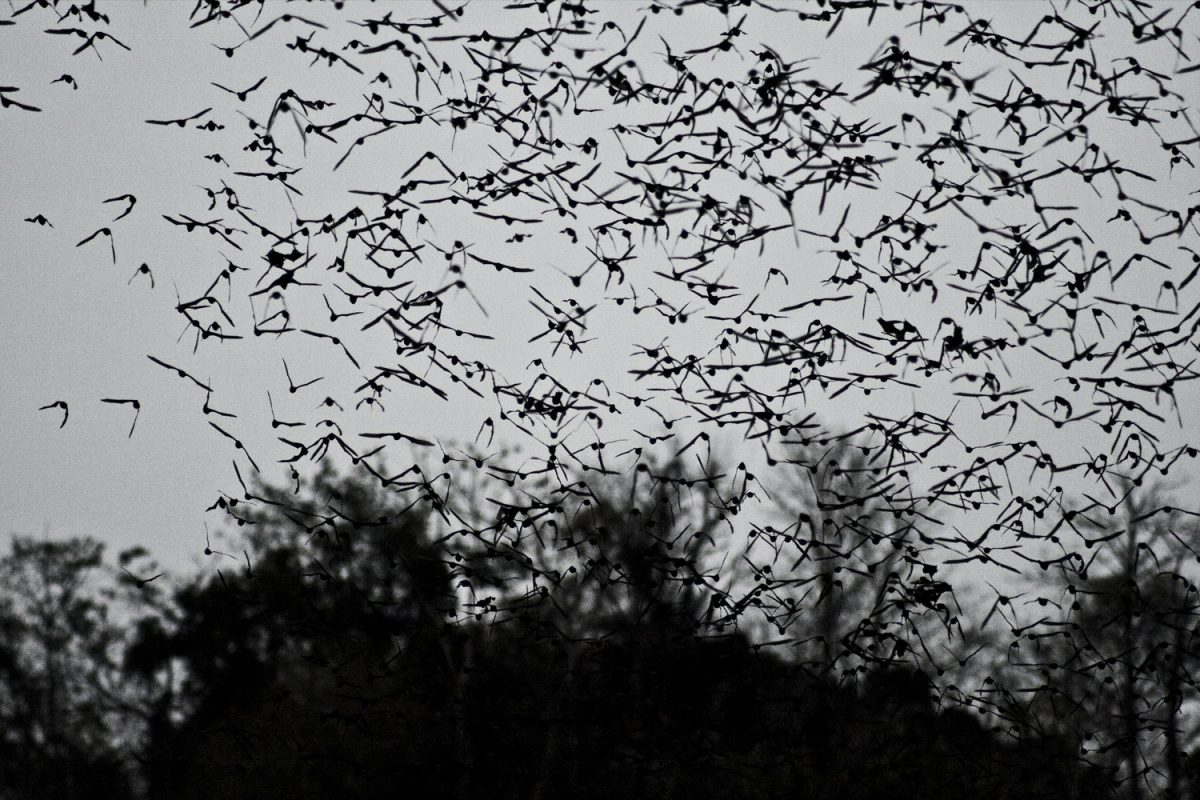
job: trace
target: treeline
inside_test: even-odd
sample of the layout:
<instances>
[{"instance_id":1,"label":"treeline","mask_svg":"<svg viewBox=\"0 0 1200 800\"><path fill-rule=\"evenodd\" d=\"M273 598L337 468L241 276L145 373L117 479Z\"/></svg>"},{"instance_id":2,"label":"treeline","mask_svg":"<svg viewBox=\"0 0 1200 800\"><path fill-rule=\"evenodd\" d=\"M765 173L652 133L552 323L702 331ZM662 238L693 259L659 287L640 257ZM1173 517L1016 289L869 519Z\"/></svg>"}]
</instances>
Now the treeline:
<instances>
[{"instance_id":1,"label":"treeline","mask_svg":"<svg viewBox=\"0 0 1200 800\"><path fill-rule=\"evenodd\" d=\"M0 792L4 798L548 797L1083 798L1148 796L1149 787L1164 787L1178 798L1193 790L1184 719L1195 642L1167 582L1093 564L1091 584L1072 589L1077 604L1058 638L1033 639L1019 658L981 637L977 657L952 676L898 634L927 642L955 603L923 570L902 568L905 551L883 538L856 551L870 570L844 554L854 530L872 531L870 507L836 510L821 500L829 467L787 501L832 520L825 538L805 539L816 568L788 573L806 593L770 612L764 565L744 553L750 589L739 593L710 566L731 554L721 535L724 505L704 480L611 481L557 513L553 534L519 522L511 504L492 503L503 538L455 529L433 501L403 507L376 483L324 473L304 490L262 487L233 544L208 543L213 567L168 584L142 549L125 552L110 566L96 541L16 539L0 567ZM1144 614L1152 601L1172 627L1170 648L1149 643ZM773 638L738 622L737 609L756 608L789 636ZM1128 651L1091 657L1080 641L1104 648L1106 635ZM1152 709L1151 671L1165 698ZM1112 656L1112 677L1096 660ZM843 559L821 558L840 545Z\"/></svg>"}]
</instances>

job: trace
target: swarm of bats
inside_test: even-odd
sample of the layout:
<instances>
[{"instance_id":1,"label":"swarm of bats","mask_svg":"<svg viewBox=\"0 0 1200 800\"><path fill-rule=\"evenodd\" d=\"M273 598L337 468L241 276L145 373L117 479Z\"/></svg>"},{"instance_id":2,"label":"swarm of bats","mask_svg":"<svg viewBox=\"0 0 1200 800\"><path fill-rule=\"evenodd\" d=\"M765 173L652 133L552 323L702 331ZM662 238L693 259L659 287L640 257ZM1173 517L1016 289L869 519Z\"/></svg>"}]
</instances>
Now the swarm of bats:
<instances>
[{"instance_id":1,"label":"swarm of bats","mask_svg":"<svg viewBox=\"0 0 1200 800\"><path fill-rule=\"evenodd\" d=\"M147 210L119 186L91 220L50 220L26 207L31 235L76 236L81 256L119 261L115 241L136 216L200 249L170 297L162 266L152 302L170 302L189 334L182 345L154 343L149 359L204 397L203 413L231 449L240 486L227 496L259 503L250 474L315 468L327 459L370 475L407 503L429 504L447 526L537 568L559 529L605 475L681 482L655 466L664 458L687 464L695 481L715 487L731 547L755 567L749 587L699 569L727 598L721 620L788 636L795 576L818 555L857 575L880 568L896 574L885 599L864 611L864 627L891 611L887 652L847 651L846 659L911 659L938 671L967 663L961 576L1040 581L1052 569L1069 589L975 594L982 628L1033 651L1054 607L1069 608L1100 551L1138 524L1157 525L1183 560L1158 565L1192 585L1197 507L1169 503L1124 513L1141 488L1194 476L1200 316L1200 183L1195 179L1198 3L1089 0L1020 4L855 0L752 2L541 0L315 7L250 0L201 0L190 10L191 33L215 47L220 67L149 123L156 137L211 137L212 151L177 188L177 206ZM61 87L0 87L3 114L33 114L87 92L87 72L130 57L137 11L34 0L9 18L68 40L69 52L48 39L41 56L71 62ZM252 393L221 381L212 364L234 363L250 341L280 353ZM253 51L336 78L336 96L280 76L237 70ZM770 516L787 482L830 476L808 512L783 522ZM417 397L462 423L455 442L407 410ZM471 475L485 484L497 519L471 513ZM891 543L885 562L871 562L860 543ZM942 629L943 648L927 643L923 619ZM1165 559L1155 544L1137 549L1143 560ZM67 428L66 402L47 398ZM853 450L856 466L826 462Z\"/></svg>"}]
</instances>

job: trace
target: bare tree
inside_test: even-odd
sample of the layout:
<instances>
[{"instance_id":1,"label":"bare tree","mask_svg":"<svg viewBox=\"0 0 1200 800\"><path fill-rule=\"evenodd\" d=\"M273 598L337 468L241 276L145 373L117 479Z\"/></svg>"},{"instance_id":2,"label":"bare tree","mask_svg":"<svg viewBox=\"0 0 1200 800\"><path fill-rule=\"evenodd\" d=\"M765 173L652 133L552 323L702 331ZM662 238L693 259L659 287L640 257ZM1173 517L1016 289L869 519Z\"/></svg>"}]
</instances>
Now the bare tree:
<instances>
[{"instance_id":1,"label":"bare tree","mask_svg":"<svg viewBox=\"0 0 1200 800\"><path fill-rule=\"evenodd\" d=\"M1130 486L1111 519L1084 517L1082 528L1093 544L1091 557L1061 562L1055 575L1063 595L1063 618L1041 627L1021 664L1043 676L1041 684L1031 687L1037 702L1032 707L1048 727L1071 731L1089 757L1119 774L1125 796L1134 800L1151 796L1183 798L1196 788L1195 778L1188 776L1187 748L1196 735L1185 723L1198 700L1196 676L1200 663L1200 639L1194 622L1200 603L1194 581L1196 554L1190 542L1196 536L1196 522L1171 506L1170 490L1162 485Z\"/></svg>"}]
</instances>

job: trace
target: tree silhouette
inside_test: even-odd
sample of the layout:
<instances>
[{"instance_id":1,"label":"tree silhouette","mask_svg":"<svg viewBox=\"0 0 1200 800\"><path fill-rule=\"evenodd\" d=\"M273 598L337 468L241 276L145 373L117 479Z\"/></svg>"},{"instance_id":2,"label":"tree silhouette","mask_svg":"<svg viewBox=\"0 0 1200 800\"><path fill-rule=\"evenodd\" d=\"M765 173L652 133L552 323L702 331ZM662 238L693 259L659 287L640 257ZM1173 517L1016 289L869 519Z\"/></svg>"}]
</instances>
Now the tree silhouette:
<instances>
[{"instance_id":1,"label":"tree silhouette","mask_svg":"<svg viewBox=\"0 0 1200 800\"><path fill-rule=\"evenodd\" d=\"M756 539L770 544L761 572L774 573L772 582L787 594L775 623L780 633L794 633L805 644L802 658L819 674L853 678L859 666L907 662L909 636L902 629L928 611L936 611L949 585L931 578L935 573L919 562L920 547L914 526L872 490L882 472L872 460L872 449L862 436L822 436L793 443L782 469L777 472L774 492L780 499L777 512L787 527L764 529Z\"/></svg>"},{"instance_id":2,"label":"tree silhouette","mask_svg":"<svg viewBox=\"0 0 1200 800\"><path fill-rule=\"evenodd\" d=\"M1022 671L1035 668L1043 683L1031 687L1036 702L1010 702L1011 707L1024 706L1037 720L1038 729L1061 731L1077 742L1086 759L1117 776L1122 797L1189 797L1197 777L1187 755L1199 732L1188 720L1187 708L1197 699L1195 674L1200 650L1194 618L1199 607L1196 585L1186 576L1197 555L1188 540L1194 534L1195 522L1173 508L1168 487L1157 485L1141 487L1130 484L1114 519L1081 518L1096 543L1090 558L1062 562L1053 575L1059 603L1040 598L1041 608L1061 608L1062 615L1036 626L1029 645L1014 651Z\"/></svg>"},{"instance_id":3,"label":"tree silhouette","mask_svg":"<svg viewBox=\"0 0 1200 800\"><path fill-rule=\"evenodd\" d=\"M853 670L854 682L753 640L729 613L737 591L706 567L726 551L721 484L694 478L670 461L633 476L599 480L557 524L560 535L527 559L447 526L430 508L402 507L378 483L326 472L300 491L263 486L252 491L266 501L240 530L241 558L212 551L218 565L179 586L161 616L143 623L124 660L131 679L170 689L155 696L139 756L148 797L240 797L278 791L297 798L350 793L364 797L391 796L398 786L424 794L458 797L645 796L751 797L799 791L815 797L876 797L902 783L913 797L1100 797L1104 779L1078 762L1066 739L1031 734L1015 740L994 737L982 716L942 707L941 690L920 671L889 659L867 660ZM848 631L862 610L845 602L825 624ZM513 521L511 506L480 502L501 528ZM553 542L573 548L570 558L548 546Z\"/></svg>"},{"instance_id":4,"label":"tree silhouette","mask_svg":"<svg viewBox=\"0 0 1200 800\"><path fill-rule=\"evenodd\" d=\"M120 583L103 560L103 544L84 538L56 540L16 537L0 563L0 732L0 794L14 798L107 796L115 798L134 797L135 776L128 759L140 733L147 696L126 684L120 656L131 640L117 611L143 601L130 596L131 585Z\"/></svg>"}]
</instances>

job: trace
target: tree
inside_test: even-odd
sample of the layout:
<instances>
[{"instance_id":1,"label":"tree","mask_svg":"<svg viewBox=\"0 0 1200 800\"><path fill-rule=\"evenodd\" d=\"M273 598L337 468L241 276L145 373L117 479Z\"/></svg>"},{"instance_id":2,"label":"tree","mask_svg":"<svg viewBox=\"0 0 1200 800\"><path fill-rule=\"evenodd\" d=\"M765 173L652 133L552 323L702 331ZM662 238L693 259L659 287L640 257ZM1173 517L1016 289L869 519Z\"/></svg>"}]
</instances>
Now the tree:
<instances>
[{"instance_id":1,"label":"tree","mask_svg":"<svg viewBox=\"0 0 1200 800\"><path fill-rule=\"evenodd\" d=\"M0 794L13 798L73 798L87 796L134 797L135 777L130 758L141 732L144 696L124 682L121 657L129 638L123 617L141 600L130 592L132 587L115 579L114 570L103 562L103 545L86 537L57 540L16 537L0 563L0 730Z\"/></svg>"},{"instance_id":2,"label":"tree","mask_svg":"<svg viewBox=\"0 0 1200 800\"><path fill-rule=\"evenodd\" d=\"M1091 556L1062 562L1055 576L1064 595L1063 616L1046 634L1035 635L1027 658L1046 678L1033 713L1043 715L1045 727L1070 732L1087 755L1120 776L1123 795L1133 800L1151 796L1183 798L1196 790L1196 776L1187 754L1198 733L1185 709L1198 701L1196 675L1200 665L1200 634L1195 625L1200 598L1190 577L1197 559L1189 540L1196 532L1195 523L1172 506L1169 489L1162 485L1136 486L1130 483L1121 503L1108 521L1095 514L1081 519L1093 543Z\"/></svg>"},{"instance_id":3,"label":"tree","mask_svg":"<svg viewBox=\"0 0 1200 800\"><path fill-rule=\"evenodd\" d=\"M746 797L802 792L811 797L874 798L901 780L921 797L1055 797L1072 781L1100 792L1098 775L1078 772L1074 756L1055 738L999 742L971 714L941 710L923 673L871 662L855 685L836 682L739 631L735 591L718 569L729 502L718 481L688 475L674 462L631 476L580 480L548 514L504 500L503 486L476 510L479 524L448 531L427 508L402 506L372 478L327 474L298 494L262 486L266 513L245 518L243 558L219 555L223 566L179 588L166 625L146 627L128 662L148 674L176 662L181 676L172 724L156 727L146 761L152 796L237 798L276 790L297 798L337 795L390 797L401 783L408 792L461 798L659 796Z\"/></svg>"},{"instance_id":4,"label":"tree","mask_svg":"<svg viewBox=\"0 0 1200 800\"><path fill-rule=\"evenodd\" d=\"M818 674L851 679L871 665L917 663L932 671L940 669L932 657L915 649L913 642L941 634L953 638L957 632L948 604L953 602L950 584L940 579L933 561L922 557L931 541L921 528L891 503L881 489L887 470L877 462L879 454L861 434L830 435L822 434L791 441L771 488L778 500L771 512L785 527L767 526L755 532L756 551L764 563L755 569L775 600L772 621L780 633L790 633L802 642L798 657Z\"/></svg>"}]
</instances>

